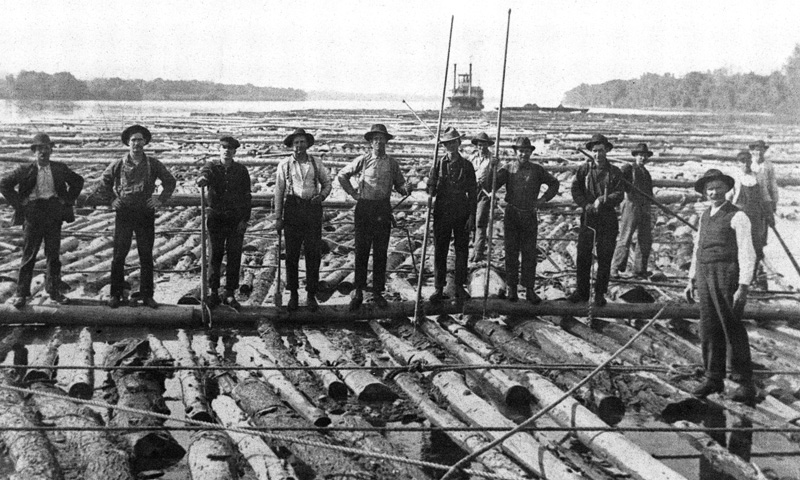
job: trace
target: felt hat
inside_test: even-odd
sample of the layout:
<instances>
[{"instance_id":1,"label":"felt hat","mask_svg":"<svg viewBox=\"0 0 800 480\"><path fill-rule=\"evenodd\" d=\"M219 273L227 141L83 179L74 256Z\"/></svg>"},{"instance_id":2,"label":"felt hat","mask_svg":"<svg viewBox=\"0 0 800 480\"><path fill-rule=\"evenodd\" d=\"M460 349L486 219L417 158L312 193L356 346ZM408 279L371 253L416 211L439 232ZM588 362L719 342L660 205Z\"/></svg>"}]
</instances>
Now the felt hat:
<instances>
[{"instance_id":1,"label":"felt hat","mask_svg":"<svg viewBox=\"0 0 800 480\"><path fill-rule=\"evenodd\" d=\"M591 151L594 146L598 144L605 144L607 151L613 150L613 146L605 136L601 134L596 134L592 136L590 141L585 144L586 149Z\"/></svg>"},{"instance_id":2,"label":"felt hat","mask_svg":"<svg viewBox=\"0 0 800 480\"><path fill-rule=\"evenodd\" d=\"M314 136L308 133L302 128L297 128L294 132L286 137L283 142L286 147L292 147L293 142L295 137L300 136L305 136L308 146L309 147L313 146L315 142Z\"/></svg>"},{"instance_id":3,"label":"felt hat","mask_svg":"<svg viewBox=\"0 0 800 480\"><path fill-rule=\"evenodd\" d=\"M721 180L726 183L730 190L734 187L735 182L733 178L723 173L717 169L709 169L706 173L695 182L695 189L698 193L705 194L705 186L709 181L716 180Z\"/></svg>"},{"instance_id":4,"label":"felt hat","mask_svg":"<svg viewBox=\"0 0 800 480\"><path fill-rule=\"evenodd\" d=\"M636 156L640 154L644 154L647 158L654 156L654 152L649 150L647 144L645 143L639 143L636 148L631 151L632 156Z\"/></svg>"},{"instance_id":5,"label":"felt hat","mask_svg":"<svg viewBox=\"0 0 800 480\"><path fill-rule=\"evenodd\" d=\"M751 161L752 159L752 154L747 150L742 150L737 154L736 159L737 162L742 162Z\"/></svg>"},{"instance_id":6,"label":"felt hat","mask_svg":"<svg viewBox=\"0 0 800 480\"><path fill-rule=\"evenodd\" d=\"M364 138L368 141L370 141L374 135L379 133L384 135L388 141L395 137L388 132L386 126L382 124L373 124L369 131L364 134Z\"/></svg>"},{"instance_id":7,"label":"felt hat","mask_svg":"<svg viewBox=\"0 0 800 480\"><path fill-rule=\"evenodd\" d=\"M764 142L765 141L760 139L755 142L749 145L750 150L751 149L757 149L766 150L770 147Z\"/></svg>"},{"instance_id":8,"label":"felt hat","mask_svg":"<svg viewBox=\"0 0 800 480\"><path fill-rule=\"evenodd\" d=\"M140 133L142 134L146 144L149 144L152 138L150 131L145 127L137 124L128 127L124 129L121 135L122 144L129 145L129 140L132 135L136 133Z\"/></svg>"},{"instance_id":9,"label":"felt hat","mask_svg":"<svg viewBox=\"0 0 800 480\"><path fill-rule=\"evenodd\" d=\"M54 143L47 134L43 133L37 133L33 138L32 142L30 146L31 150L35 150L37 146L49 145L50 147L54 147Z\"/></svg>"},{"instance_id":10,"label":"felt hat","mask_svg":"<svg viewBox=\"0 0 800 480\"><path fill-rule=\"evenodd\" d=\"M528 148L535 151L535 146L533 145L528 137L518 137L514 139L513 149L516 150L522 148Z\"/></svg>"},{"instance_id":11,"label":"felt hat","mask_svg":"<svg viewBox=\"0 0 800 480\"><path fill-rule=\"evenodd\" d=\"M485 132L481 132L472 139L471 142L472 144L477 146L479 142L484 142L491 146L495 143Z\"/></svg>"},{"instance_id":12,"label":"felt hat","mask_svg":"<svg viewBox=\"0 0 800 480\"><path fill-rule=\"evenodd\" d=\"M241 145L239 141L235 138L231 136L224 136L219 139L220 144L224 144L227 143L227 144L235 149L238 149Z\"/></svg>"},{"instance_id":13,"label":"felt hat","mask_svg":"<svg viewBox=\"0 0 800 480\"><path fill-rule=\"evenodd\" d=\"M465 135L461 135L457 130L457 129L449 125L445 130L440 136L439 143L445 143L457 140L463 139Z\"/></svg>"}]
</instances>

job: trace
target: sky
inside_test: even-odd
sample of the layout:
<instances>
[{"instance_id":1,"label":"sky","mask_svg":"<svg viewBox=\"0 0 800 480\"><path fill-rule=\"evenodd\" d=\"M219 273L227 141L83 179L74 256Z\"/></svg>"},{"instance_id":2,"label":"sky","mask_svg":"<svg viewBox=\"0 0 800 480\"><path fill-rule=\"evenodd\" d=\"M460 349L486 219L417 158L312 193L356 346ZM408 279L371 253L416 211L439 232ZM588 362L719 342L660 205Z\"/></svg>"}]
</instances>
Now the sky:
<instances>
[{"instance_id":1,"label":"sky","mask_svg":"<svg viewBox=\"0 0 800 480\"><path fill-rule=\"evenodd\" d=\"M558 104L566 91L582 83L599 83L616 78L629 79L649 73L684 75L689 72L726 68L733 72L768 74L782 67L800 40L800 0L671 0L667 2L620 0L451 1L273 0L169 0L122 2L86 0L0 0L0 73L17 73L22 69L54 73L67 70L80 79L111 77L151 79L197 79L223 83L298 88L305 90L395 94L440 98L444 81L450 19L454 16L448 88L452 85L452 63L464 74L472 62L475 81L485 90L487 106L499 104L508 8L511 12L504 104L508 106L536 103L543 106Z\"/></svg>"}]
</instances>

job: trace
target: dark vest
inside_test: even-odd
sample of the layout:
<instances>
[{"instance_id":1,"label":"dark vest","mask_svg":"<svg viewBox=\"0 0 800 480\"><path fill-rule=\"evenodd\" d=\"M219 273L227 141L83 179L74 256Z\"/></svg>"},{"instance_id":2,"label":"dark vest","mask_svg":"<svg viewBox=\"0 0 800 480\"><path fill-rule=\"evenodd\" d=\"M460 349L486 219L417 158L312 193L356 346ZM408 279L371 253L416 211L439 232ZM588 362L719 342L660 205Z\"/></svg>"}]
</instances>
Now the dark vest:
<instances>
[{"instance_id":1,"label":"dark vest","mask_svg":"<svg viewBox=\"0 0 800 480\"><path fill-rule=\"evenodd\" d=\"M704 264L722 262L738 262L738 249L735 230L731 226L732 217L740 210L727 201L714 216L710 216L711 208L707 209L702 216L702 229L700 233L698 256L698 262Z\"/></svg>"}]
</instances>

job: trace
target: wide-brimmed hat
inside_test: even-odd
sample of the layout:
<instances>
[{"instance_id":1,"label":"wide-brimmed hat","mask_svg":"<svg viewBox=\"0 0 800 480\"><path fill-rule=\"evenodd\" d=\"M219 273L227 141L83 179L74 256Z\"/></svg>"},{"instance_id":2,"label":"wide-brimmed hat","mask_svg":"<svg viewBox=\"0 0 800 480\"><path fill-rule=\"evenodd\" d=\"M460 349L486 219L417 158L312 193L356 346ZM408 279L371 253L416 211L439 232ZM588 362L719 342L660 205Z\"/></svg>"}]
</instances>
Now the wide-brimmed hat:
<instances>
[{"instance_id":1,"label":"wide-brimmed hat","mask_svg":"<svg viewBox=\"0 0 800 480\"><path fill-rule=\"evenodd\" d=\"M495 142L484 132L481 132L472 139L471 142L472 144L477 146L479 144L478 143L482 142L486 143L490 146L494 145Z\"/></svg>"},{"instance_id":2,"label":"wide-brimmed hat","mask_svg":"<svg viewBox=\"0 0 800 480\"><path fill-rule=\"evenodd\" d=\"M751 149L757 149L767 150L770 146L766 144L764 140L759 139L755 142L749 145L750 150Z\"/></svg>"},{"instance_id":3,"label":"wide-brimmed hat","mask_svg":"<svg viewBox=\"0 0 800 480\"><path fill-rule=\"evenodd\" d=\"M631 151L632 156L636 156L640 154L644 154L648 158L653 156L654 152L649 150L647 144L645 143L639 143L636 148Z\"/></svg>"},{"instance_id":4,"label":"wide-brimmed hat","mask_svg":"<svg viewBox=\"0 0 800 480\"><path fill-rule=\"evenodd\" d=\"M227 144L235 149L238 149L241 145L239 141L235 138L231 136L224 136L219 139L219 143L222 144L227 143Z\"/></svg>"},{"instance_id":5,"label":"wide-brimmed hat","mask_svg":"<svg viewBox=\"0 0 800 480\"><path fill-rule=\"evenodd\" d=\"M706 173L695 182L695 190L699 193L704 194L705 186L709 181L716 180L721 180L727 184L729 189L732 189L734 187L735 181L732 177L727 175L723 173L717 169L709 169Z\"/></svg>"},{"instance_id":6,"label":"wide-brimmed hat","mask_svg":"<svg viewBox=\"0 0 800 480\"><path fill-rule=\"evenodd\" d=\"M752 159L752 154L747 150L742 150L740 151L739 151L736 157L736 161L739 162L751 161Z\"/></svg>"},{"instance_id":7,"label":"wide-brimmed hat","mask_svg":"<svg viewBox=\"0 0 800 480\"><path fill-rule=\"evenodd\" d=\"M308 133L302 128L296 128L295 131L286 137L283 142L286 147L292 147L293 141L295 137L300 136L305 136L308 146L309 147L313 146L315 142L314 136Z\"/></svg>"},{"instance_id":8,"label":"wide-brimmed hat","mask_svg":"<svg viewBox=\"0 0 800 480\"><path fill-rule=\"evenodd\" d=\"M364 138L368 141L371 141L372 137L376 134L383 134L388 141L394 138L394 135L388 133L386 126L382 124L375 124L371 126L369 131L364 134Z\"/></svg>"},{"instance_id":9,"label":"wide-brimmed hat","mask_svg":"<svg viewBox=\"0 0 800 480\"><path fill-rule=\"evenodd\" d=\"M48 145L53 148L54 143L47 134L43 133L37 133L33 138L32 142L30 146L31 150L35 150L36 146Z\"/></svg>"},{"instance_id":10,"label":"wide-brimmed hat","mask_svg":"<svg viewBox=\"0 0 800 480\"><path fill-rule=\"evenodd\" d=\"M594 146L598 144L605 144L607 151L613 150L613 146L605 136L601 134L596 134L592 136L590 141L585 144L586 149L591 151Z\"/></svg>"},{"instance_id":11,"label":"wide-brimmed hat","mask_svg":"<svg viewBox=\"0 0 800 480\"><path fill-rule=\"evenodd\" d=\"M457 140L462 140L465 136L460 134L457 129L449 125L445 130L440 136L439 143L445 143Z\"/></svg>"},{"instance_id":12,"label":"wide-brimmed hat","mask_svg":"<svg viewBox=\"0 0 800 480\"><path fill-rule=\"evenodd\" d=\"M535 151L535 146L533 145L528 137L518 137L514 139L514 143L512 147L515 151L521 148L528 148Z\"/></svg>"},{"instance_id":13,"label":"wide-brimmed hat","mask_svg":"<svg viewBox=\"0 0 800 480\"><path fill-rule=\"evenodd\" d=\"M137 124L128 127L124 129L121 135L122 144L129 145L129 140L132 135L136 133L140 133L142 134L146 144L149 144L152 138L150 131L145 127Z\"/></svg>"}]
</instances>

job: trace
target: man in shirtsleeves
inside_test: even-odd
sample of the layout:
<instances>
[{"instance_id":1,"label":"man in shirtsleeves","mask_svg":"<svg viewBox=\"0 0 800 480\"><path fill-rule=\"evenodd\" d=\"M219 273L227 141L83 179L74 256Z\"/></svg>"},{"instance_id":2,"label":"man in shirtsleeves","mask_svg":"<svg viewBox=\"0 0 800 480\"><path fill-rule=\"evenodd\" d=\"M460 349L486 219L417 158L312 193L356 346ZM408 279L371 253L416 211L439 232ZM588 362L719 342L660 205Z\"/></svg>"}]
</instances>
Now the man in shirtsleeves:
<instances>
[{"instance_id":1,"label":"man in shirtsleeves","mask_svg":"<svg viewBox=\"0 0 800 480\"><path fill-rule=\"evenodd\" d=\"M623 272L627 269L629 250L634 234L638 234L634 256L634 269L633 273L637 276L646 277L648 261L652 246L652 229L651 202L646 196L653 197L653 184L651 176L645 165L653 153L648 148L646 143L640 143L631 153L635 159L635 164L625 164L621 169L624 179L629 183L622 206L621 217L621 229L617 242L612 262L612 276L618 276L618 272Z\"/></svg>"},{"instance_id":2,"label":"man in shirtsleeves","mask_svg":"<svg viewBox=\"0 0 800 480\"><path fill-rule=\"evenodd\" d=\"M750 167L755 176L761 191L761 195L764 206L763 210L766 216L767 227L774 227L775 223L775 216L779 199L779 192L773 163L764 156L769 147L763 140L759 140L748 146L753 159ZM769 228L764 228L757 233L762 236L757 243L763 245L767 245L768 233ZM756 267L758 272L761 267L761 263L758 261Z\"/></svg>"},{"instance_id":3,"label":"man in shirtsleeves","mask_svg":"<svg viewBox=\"0 0 800 480\"><path fill-rule=\"evenodd\" d=\"M393 189L402 195L408 195L408 190L398 162L386 154L385 149L387 142L394 138L382 124L375 124L364 136L371 146L370 152L355 159L339 171L337 178L343 189L357 201L354 214L355 226L355 287L350 304L352 310L358 309L363 301L363 291L366 286L369 255L371 248L373 253L373 301L380 309L389 306L382 293L385 289L387 257L392 221L392 208L390 202L390 196ZM355 175L358 179L358 187L354 188L350 180Z\"/></svg>"},{"instance_id":4,"label":"man in shirtsleeves","mask_svg":"<svg viewBox=\"0 0 800 480\"><path fill-rule=\"evenodd\" d=\"M753 163L751 153L746 150L742 150L738 154L736 159L741 169L734 178L735 182L733 189L729 191L726 197L731 203L745 213L750 221L753 246L756 258L756 269L753 274L757 274L759 262L765 257L763 251L766 244L767 234L770 220L773 215L771 202L763 200L763 191L752 168ZM758 278L756 282L766 289L766 278Z\"/></svg>"},{"instance_id":5,"label":"man in shirtsleeves","mask_svg":"<svg viewBox=\"0 0 800 480\"><path fill-rule=\"evenodd\" d=\"M535 282L537 254L538 220L537 211L538 207L556 196L561 183L540 165L530 161L531 155L535 148L527 136L515 139L513 147L518 159L508 163L497 171L496 189L506 185L506 205L504 217L504 237L506 280L508 287L507 299L512 302L518 301L517 287L520 282L526 289L527 300L533 304L538 304L541 300L535 292ZM491 165L487 165L480 173L481 184L491 190ZM542 184L548 188L543 195L539 196ZM520 253L522 260L522 273L520 279Z\"/></svg>"},{"instance_id":6,"label":"man in shirtsleeves","mask_svg":"<svg viewBox=\"0 0 800 480\"><path fill-rule=\"evenodd\" d=\"M307 149L314 144L314 136L299 128L284 139L284 145L293 149L293 153L279 163L276 173L275 195L276 227L278 234L283 230L286 246L287 287L290 291L290 299L287 306L288 311L296 311L299 307L298 291L299 285L298 270L301 251L304 251L306 275L307 307L312 311L316 311L319 307L315 296L318 290L321 257L322 231L322 203L331 191L332 185L327 170L321 161L308 154Z\"/></svg>"},{"instance_id":7,"label":"man in shirtsleeves","mask_svg":"<svg viewBox=\"0 0 800 480\"><path fill-rule=\"evenodd\" d=\"M153 251L155 236L155 220L156 212L171 196L176 186L176 180L163 164L155 158L145 154L144 148L152 138L150 131L141 125L132 125L124 130L121 135L122 143L129 147L129 153L122 158L111 163L104 171L98 186L90 199L98 198L100 202L108 202L116 213L111 274L110 297L107 305L114 309L121 305L125 279L125 261L135 233L140 263L140 294L143 305L156 309L158 305L153 298L154 291L153 270L154 266ZM158 197L153 196L156 189L156 180L161 182L162 191Z\"/></svg>"},{"instance_id":8,"label":"man in shirtsleeves","mask_svg":"<svg viewBox=\"0 0 800 480\"><path fill-rule=\"evenodd\" d=\"M61 269L60 254L61 230L62 222L74 222L74 214L72 206L79 195L84 183L83 177L73 171L64 163L50 161L53 143L47 134L40 133L35 135L30 147L34 153L36 161L19 167L0 179L0 192L14 209L13 225L23 225L23 248L15 297L12 301L13 307L22 308L31 294L30 290L36 258L40 247L44 241L46 264L46 279L45 288L51 299L60 304L69 304L69 299L59 290Z\"/></svg>"},{"instance_id":9,"label":"man in shirtsleeves","mask_svg":"<svg viewBox=\"0 0 800 480\"><path fill-rule=\"evenodd\" d=\"M747 331L741 319L754 270L756 257L752 242L751 223L746 214L726 200L726 194L734 186L735 180L716 169L710 169L695 184L695 189L708 197L712 205L701 215L689 275L689 283L685 292L687 299L693 302L695 287L700 305L700 335L705 373L705 382L692 393L700 398L723 391L726 363L730 364L732 378L741 384L730 398L738 402L750 403L755 400L756 392L752 378L752 362Z\"/></svg>"},{"instance_id":10,"label":"man in shirtsleeves","mask_svg":"<svg viewBox=\"0 0 800 480\"><path fill-rule=\"evenodd\" d=\"M467 263L469 251L469 234L475 226L475 213L477 198L477 182L473 165L460 154L459 149L463 137L454 127L447 127L439 140L446 150L446 154L435 162L430 173L428 183L428 194L435 197L433 209L434 261L435 293L429 298L434 303L446 298L444 290L446 284L447 262L451 239L453 240L455 259L455 294L458 299L467 299L469 295L464 287L467 281Z\"/></svg>"},{"instance_id":11,"label":"man in shirtsleeves","mask_svg":"<svg viewBox=\"0 0 800 480\"><path fill-rule=\"evenodd\" d=\"M593 160L580 165L574 177L571 189L573 200L582 210L577 249L577 289L567 300L574 303L587 301L590 296L590 281L593 258L593 248L596 248L597 262L597 273L595 285L595 306L604 306L606 302L605 295L609 285L611 263L614 252L618 230L618 223L616 209L623 199L625 191L622 180L622 172L616 167L610 164L605 154L614 147L606 137L596 133L586 145L586 149L592 152Z\"/></svg>"},{"instance_id":12,"label":"man in shirtsleeves","mask_svg":"<svg viewBox=\"0 0 800 480\"><path fill-rule=\"evenodd\" d=\"M486 189L479 184L477 195L476 224L476 229L471 260L474 262L481 262L485 257L485 252L487 247L488 231L491 203L491 198ZM477 147L477 151L472 156L470 160L476 173L482 171L486 165L490 164L492 160L492 156L490 148L495 143L486 133L482 132L471 140L471 143ZM487 189L491 190L491 186Z\"/></svg>"},{"instance_id":13,"label":"man in shirtsleeves","mask_svg":"<svg viewBox=\"0 0 800 480\"><path fill-rule=\"evenodd\" d=\"M251 213L251 181L249 173L245 166L234 161L235 152L240 146L240 141L230 136L225 136L219 139L220 159L207 162L201 170L197 183L199 187L208 187L209 206L206 222L209 236L210 250L208 282L210 292L206 302L211 308L223 303L237 310L240 306L235 297L235 293L239 286L240 270L244 236ZM225 292L221 300L219 294L222 257L227 255Z\"/></svg>"}]
</instances>

